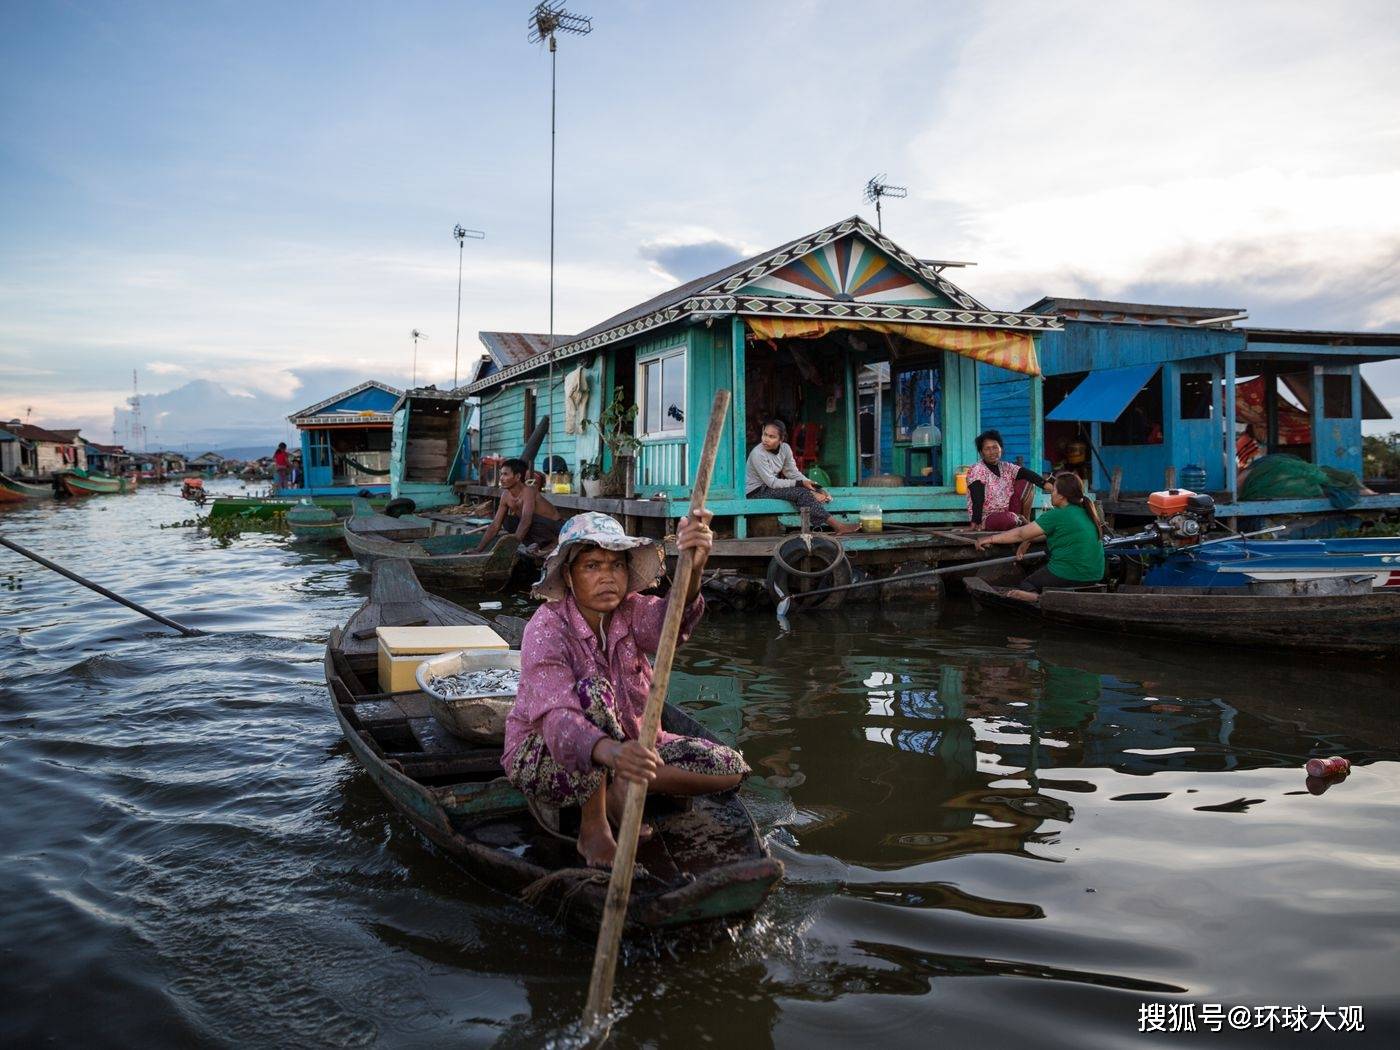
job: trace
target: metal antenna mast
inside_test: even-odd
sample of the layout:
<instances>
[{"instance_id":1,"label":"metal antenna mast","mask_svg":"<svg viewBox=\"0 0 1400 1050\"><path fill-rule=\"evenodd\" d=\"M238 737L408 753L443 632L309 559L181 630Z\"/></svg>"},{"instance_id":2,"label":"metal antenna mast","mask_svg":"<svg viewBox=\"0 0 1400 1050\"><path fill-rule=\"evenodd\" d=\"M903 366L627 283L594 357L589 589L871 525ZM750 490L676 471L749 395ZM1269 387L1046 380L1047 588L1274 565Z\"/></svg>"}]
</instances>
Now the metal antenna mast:
<instances>
[{"instance_id":1,"label":"metal antenna mast","mask_svg":"<svg viewBox=\"0 0 1400 1050\"><path fill-rule=\"evenodd\" d=\"M552 446L555 427L552 421L554 401L554 275L555 253L555 187L556 153L557 47L556 34L560 32L583 36L592 32L591 18L566 11L561 0L542 0L530 13L528 39L533 43L547 43L551 61L551 110L549 240L549 267L548 344L545 351L550 354L548 378L550 427L548 433L548 458L545 475L552 474L553 460Z\"/></svg>"},{"instance_id":2,"label":"metal antenna mast","mask_svg":"<svg viewBox=\"0 0 1400 1050\"><path fill-rule=\"evenodd\" d=\"M458 223L453 229L453 235L459 244L459 273L457 303L456 337L454 349L454 367L453 390L458 387L458 362L460 347L460 322L463 252L465 238L484 239L486 235L483 231L465 228Z\"/></svg>"},{"instance_id":3,"label":"metal antenna mast","mask_svg":"<svg viewBox=\"0 0 1400 1050\"><path fill-rule=\"evenodd\" d=\"M866 203L874 203L877 214L877 230L882 231L882 215L881 202L883 198L899 199L907 197L908 192L906 187L890 185L884 181L887 177L883 172L870 178L864 189L864 199Z\"/></svg>"},{"instance_id":4,"label":"metal antenna mast","mask_svg":"<svg viewBox=\"0 0 1400 1050\"><path fill-rule=\"evenodd\" d=\"M133 394L130 402L132 410L130 424L130 440L134 449L140 440L143 451L146 445L142 437L144 429L141 423L141 411L137 370L133 369Z\"/></svg>"},{"instance_id":5,"label":"metal antenna mast","mask_svg":"<svg viewBox=\"0 0 1400 1050\"><path fill-rule=\"evenodd\" d=\"M415 328L410 333L413 340L413 362L411 388L416 387L416 376L417 346L419 340L427 340L428 336Z\"/></svg>"}]
</instances>

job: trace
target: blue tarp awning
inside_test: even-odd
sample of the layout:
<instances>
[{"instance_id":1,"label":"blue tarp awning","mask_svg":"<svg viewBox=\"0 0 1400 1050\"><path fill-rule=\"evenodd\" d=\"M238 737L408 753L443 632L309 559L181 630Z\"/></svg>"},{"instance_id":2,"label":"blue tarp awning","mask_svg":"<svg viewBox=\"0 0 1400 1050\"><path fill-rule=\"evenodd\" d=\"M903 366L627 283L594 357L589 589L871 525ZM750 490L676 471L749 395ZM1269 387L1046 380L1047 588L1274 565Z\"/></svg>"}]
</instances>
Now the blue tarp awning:
<instances>
[{"instance_id":1,"label":"blue tarp awning","mask_svg":"<svg viewBox=\"0 0 1400 1050\"><path fill-rule=\"evenodd\" d=\"M1086 421L1113 422L1117 419L1159 368L1160 364L1146 364L1091 372L1068 396L1045 417L1047 421Z\"/></svg>"}]
</instances>

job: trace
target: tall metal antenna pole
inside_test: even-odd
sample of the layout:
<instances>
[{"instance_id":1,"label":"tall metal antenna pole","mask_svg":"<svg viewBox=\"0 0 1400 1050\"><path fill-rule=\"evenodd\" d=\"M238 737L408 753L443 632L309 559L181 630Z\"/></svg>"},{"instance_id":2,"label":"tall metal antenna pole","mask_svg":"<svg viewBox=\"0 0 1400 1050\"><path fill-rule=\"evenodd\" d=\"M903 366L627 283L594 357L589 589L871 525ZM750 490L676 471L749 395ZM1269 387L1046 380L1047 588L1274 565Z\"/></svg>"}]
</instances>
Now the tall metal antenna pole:
<instances>
[{"instance_id":1,"label":"tall metal antenna pole","mask_svg":"<svg viewBox=\"0 0 1400 1050\"><path fill-rule=\"evenodd\" d=\"M531 12L529 39L534 43L547 42L551 61L550 179L548 313L548 363L547 384L550 421L545 476L552 474L554 426L552 419L555 398L554 377L555 322L554 315L555 251L555 206L557 99L557 48L556 33L561 31L584 36L591 32L591 19L565 10L561 0L542 0Z\"/></svg>"},{"instance_id":2,"label":"tall metal antenna pole","mask_svg":"<svg viewBox=\"0 0 1400 1050\"><path fill-rule=\"evenodd\" d=\"M462 277L464 240L470 237L474 239L484 239L485 235L483 231L467 229L457 223L453 230L453 234L459 245L459 273L457 303L456 336L454 347L454 366L453 389L458 387L458 367L460 347L460 321L462 290Z\"/></svg>"},{"instance_id":3,"label":"tall metal antenna pole","mask_svg":"<svg viewBox=\"0 0 1400 1050\"><path fill-rule=\"evenodd\" d=\"M875 205L877 216L877 230L882 233L882 199L886 197L897 199L907 197L908 192L905 187L892 185L885 182L886 175L882 172L870 178L864 189L864 200Z\"/></svg>"},{"instance_id":4,"label":"tall metal antenna pole","mask_svg":"<svg viewBox=\"0 0 1400 1050\"><path fill-rule=\"evenodd\" d=\"M411 337L413 341L413 360L411 388L416 387L416 373L417 351L418 342L420 339L427 340L428 336L416 328L411 331Z\"/></svg>"}]
</instances>

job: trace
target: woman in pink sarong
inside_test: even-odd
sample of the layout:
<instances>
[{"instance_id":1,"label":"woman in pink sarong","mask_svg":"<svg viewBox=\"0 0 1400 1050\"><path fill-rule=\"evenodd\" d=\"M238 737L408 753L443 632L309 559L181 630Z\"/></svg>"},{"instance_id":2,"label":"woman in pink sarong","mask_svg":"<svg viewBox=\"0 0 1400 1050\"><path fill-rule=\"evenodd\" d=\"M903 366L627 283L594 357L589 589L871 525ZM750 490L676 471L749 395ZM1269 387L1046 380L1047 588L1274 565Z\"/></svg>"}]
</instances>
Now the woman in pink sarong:
<instances>
[{"instance_id":1,"label":"woman in pink sarong","mask_svg":"<svg viewBox=\"0 0 1400 1050\"><path fill-rule=\"evenodd\" d=\"M653 672L648 657L659 645L667 599L638 593L653 586L664 569L663 554L658 541L630 536L610 516L590 511L568 519L532 593L544 601L524 631L520 688L507 722L502 763L509 781L523 793L540 824L558 833L560 807L580 807L579 852L590 866L609 867L616 848L612 827L620 820L627 782L639 782L657 794L689 796L733 790L750 771L740 753L715 741L660 731L654 748L644 748L638 739ZM677 640L684 642L701 618L700 574L712 546L709 511L700 511L694 520L682 518L677 531L677 547L691 552L695 569Z\"/></svg>"},{"instance_id":2,"label":"woman in pink sarong","mask_svg":"<svg viewBox=\"0 0 1400 1050\"><path fill-rule=\"evenodd\" d=\"M980 460L967 472L967 491L970 528L977 531L985 530L1004 531L1027 523L1019 512L1027 487L1033 485L1049 493L1054 488L1050 481L1025 467L1002 462L1003 442L999 431L988 430L975 438Z\"/></svg>"}]
</instances>

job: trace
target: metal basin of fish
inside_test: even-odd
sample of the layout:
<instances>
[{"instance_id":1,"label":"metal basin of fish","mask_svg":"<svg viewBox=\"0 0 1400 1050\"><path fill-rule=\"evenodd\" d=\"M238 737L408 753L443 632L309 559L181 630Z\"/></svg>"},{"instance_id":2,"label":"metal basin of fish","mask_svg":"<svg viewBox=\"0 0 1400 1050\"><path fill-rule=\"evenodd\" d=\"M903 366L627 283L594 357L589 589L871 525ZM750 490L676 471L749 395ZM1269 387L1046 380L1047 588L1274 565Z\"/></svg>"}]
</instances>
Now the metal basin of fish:
<instances>
[{"instance_id":1,"label":"metal basin of fish","mask_svg":"<svg viewBox=\"0 0 1400 1050\"><path fill-rule=\"evenodd\" d=\"M445 729L457 736L478 742L501 744L507 719L518 689L520 670L520 653L516 651L473 651L467 650L443 655L420 663L416 673L417 684L428 696L431 713Z\"/></svg>"}]
</instances>

